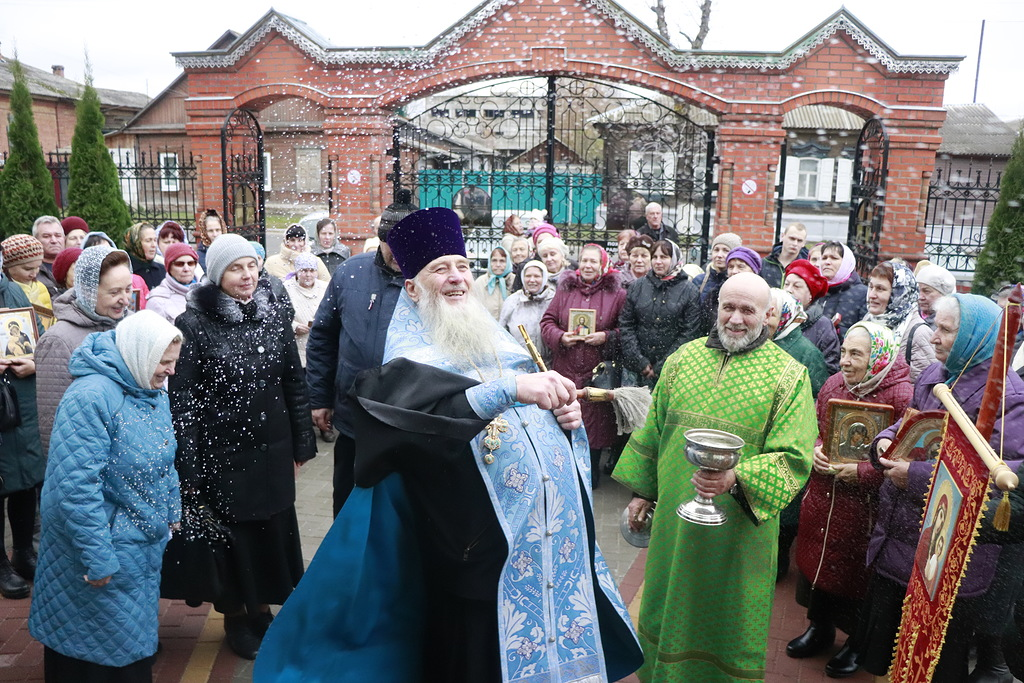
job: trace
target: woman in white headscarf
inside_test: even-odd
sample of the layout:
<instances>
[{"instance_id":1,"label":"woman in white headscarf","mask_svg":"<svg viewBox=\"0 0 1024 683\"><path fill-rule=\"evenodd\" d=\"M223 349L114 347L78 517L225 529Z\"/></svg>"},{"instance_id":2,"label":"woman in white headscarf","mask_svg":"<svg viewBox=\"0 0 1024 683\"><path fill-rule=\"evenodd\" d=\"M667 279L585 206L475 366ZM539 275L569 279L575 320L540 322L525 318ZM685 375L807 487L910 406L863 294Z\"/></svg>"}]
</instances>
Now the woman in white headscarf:
<instances>
[{"instance_id":1,"label":"woman in white headscarf","mask_svg":"<svg viewBox=\"0 0 1024 683\"><path fill-rule=\"evenodd\" d=\"M548 282L546 266L538 260L531 260L524 264L521 272L523 288L509 296L503 304L499 318L499 324L510 332L519 344L525 347L525 341L519 331L519 325L523 325L533 341L546 364L551 365L551 353L541 337L540 321L554 296L555 288Z\"/></svg>"},{"instance_id":2,"label":"woman in white headscarf","mask_svg":"<svg viewBox=\"0 0 1024 683\"><path fill-rule=\"evenodd\" d=\"M147 683L152 680L152 661L157 649L159 591L163 552L171 531L181 521L178 478L174 465L176 445L165 382L173 373L181 349L182 333L156 313L142 311L112 330L88 336L72 355L69 369L75 379L60 402L42 495L39 559L29 621L30 634L43 643L45 676L48 681L107 681Z\"/></svg>"}]
</instances>

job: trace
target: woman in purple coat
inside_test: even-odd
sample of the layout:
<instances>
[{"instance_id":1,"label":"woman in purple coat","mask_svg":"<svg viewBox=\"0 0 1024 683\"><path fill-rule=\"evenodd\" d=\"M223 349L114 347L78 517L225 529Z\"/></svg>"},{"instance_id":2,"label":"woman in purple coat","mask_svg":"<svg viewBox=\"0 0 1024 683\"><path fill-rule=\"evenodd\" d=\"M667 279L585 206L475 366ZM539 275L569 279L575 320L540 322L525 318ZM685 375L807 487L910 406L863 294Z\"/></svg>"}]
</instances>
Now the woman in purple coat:
<instances>
[{"instance_id":1,"label":"woman in purple coat","mask_svg":"<svg viewBox=\"0 0 1024 683\"><path fill-rule=\"evenodd\" d=\"M586 244L581 251L578 270L566 272L561 276L556 293L541 321L541 331L544 343L552 352L552 369L573 380L578 388L588 386L595 368L602 360L611 361L618 355L620 336L617 322L626 299L626 292L621 284L619 272L611 268L609 256L603 248L595 244ZM614 413L610 404L583 402L582 406L584 423L591 450L593 487L598 487L600 456L603 448L613 448L612 459L616 458L624 443L617 433ZM581 328L576 319L570 319L570 309L591 309L596 313L593 329Z\"/></svg>"},{"instance_id":2,"label":"woman in purple coat","mask_svg":"<svg viewBox=\"0 0 1024 683\"><path fill-rule=\"evenodd\" d=\"M872 446L871 457L884 469L886 479L880 490L879 513L866 558L875 571L857 635L863 652L861 667L875 675L884 675L890 665L904 597L914 562L926 496L936 461L892 461L884 457L899 427L899 422L879 434ZM936 303L935 332L932 339L938 362L923 371L915 386L911 407L921 411L943 409L931 388L940 383L949 384L955 398L973 422L977 419L995 347L1001 309L987 298L973 295L955 294ZM1000 545L983 542L991 530L990 516L999 498L997 494L982 522L982 541L975 546L961 583L943 648L932 680L936 683L961 683L966 680L970 639L981 620L1000 619L1006 615L979 614L978 601L990 588L1000 553ZM999 412L989 441L998 454L1002 448L1004 457L1015 471L1024 457L1024 382L1015 372L1008 372L1004 384L1005 413Z\"/></svg>"}]
</instances>

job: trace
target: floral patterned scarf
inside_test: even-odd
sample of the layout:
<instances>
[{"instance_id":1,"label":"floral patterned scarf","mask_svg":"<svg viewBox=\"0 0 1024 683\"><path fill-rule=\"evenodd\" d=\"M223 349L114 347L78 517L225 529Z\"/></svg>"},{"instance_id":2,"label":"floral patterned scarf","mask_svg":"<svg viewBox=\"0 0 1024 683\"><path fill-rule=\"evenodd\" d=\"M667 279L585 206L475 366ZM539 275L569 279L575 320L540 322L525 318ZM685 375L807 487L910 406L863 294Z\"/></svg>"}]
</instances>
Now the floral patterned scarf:
<instances>
[{"instance_id":1,"label":"floral patterned scarf","mask_svg":"<svg viewBox=\"0 0 1024 683\"><path fill-rule=\"evenodd\" d=\"M777 288L772 288L773 304L779 308L779 322L775 335L771 338L777 341L786 337L807 320L807 315L799 301L788 292Z\"/></svg>"},{"instance_id":2,"label":"floral patterned scarf","mask_svg":"<svg viewBox=\"0 0 1024 683\"><path fill-rule=\"evenodd\" d=\"M898 358L899 343L892 330L875 322L861 321L852 326L847 332L846 339L857 329L865 331L869 337L869 352L868 365L863 379L858 384L851 386L847 382L846 386L849 391L859 397L863 397L875 391Z\"/></svg>"},{"instance_id":3,"label":"floral patterned scarf","mask_svg":"<svg viewBox=\"0 0 1024 683\"><path fill-rule=\"evenodd\" d=\"M913 273L903 261L892 260L887 262L893 270L893 279L890 299L884 312L877 315L869 314L865 316L864 321L879 323L893 331L896 340L902 340L907 326L912 316L918 312L919 288Z\"/></svg>"}]
</instances>

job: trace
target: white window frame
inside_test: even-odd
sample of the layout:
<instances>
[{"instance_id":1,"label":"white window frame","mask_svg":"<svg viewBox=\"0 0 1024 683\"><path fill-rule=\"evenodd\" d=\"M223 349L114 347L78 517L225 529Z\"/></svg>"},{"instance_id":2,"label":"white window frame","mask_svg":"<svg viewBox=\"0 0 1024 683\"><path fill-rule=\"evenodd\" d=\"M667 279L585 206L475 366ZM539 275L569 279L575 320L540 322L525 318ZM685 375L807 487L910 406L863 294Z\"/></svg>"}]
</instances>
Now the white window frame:
<instances>
[{"instance_id":1,"label":"white window frame","mask_svg":"<svg viewBox=\"0 0 1024 683\"><path fill-rule=\"evenodd\" d=\"M178 154L173 152L159 152L158 157L160 172L160 191L167 192L177 193L180 189L180 168ZM169 172L168 166L164 163L169 160L173 160L173 171Z\"/></svg>"},{"instance_id":2,"label":"white window frame","mask_svg":"<svg viewBox=\"0 0 1024 683\"><path fill-rule=\"evenodd\" d=\"M265 192L272 191L272 175L271 171L272 167L271 153L265 151L263 154L263 162L264 166L263 171L263 188Z\"/></svg>"}]
</instances>

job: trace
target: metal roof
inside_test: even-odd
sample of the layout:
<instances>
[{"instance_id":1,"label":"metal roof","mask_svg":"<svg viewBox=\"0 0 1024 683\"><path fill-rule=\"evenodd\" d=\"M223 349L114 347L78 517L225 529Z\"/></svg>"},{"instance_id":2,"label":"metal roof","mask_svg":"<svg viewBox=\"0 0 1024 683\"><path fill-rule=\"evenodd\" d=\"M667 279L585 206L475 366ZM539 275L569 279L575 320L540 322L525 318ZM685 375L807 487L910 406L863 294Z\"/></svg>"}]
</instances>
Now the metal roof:
<instances>
[{"instance_id":1,"label":"metal roof","mask_svg":"<svg viewBox=\"0 0 1024 683\"><path fill-rule=\"evenodd\" d=\"M30 94L35 98L79 99L84 88L82 84L44 70L22 63ZM109 108L113 107L140 110L148 103L150 98L146 95L139 93L101 88L96 89L102 107ZM0 57L0 92L10 92L13 86L14 80L10 62L7 58Z\"/></svg>"},{"instance_id":2,"label":"metal roof","mask_svg":"<svg viewBox=\"0 0 1024 683\"><path fill-rule=\"evenodd\" d=\"M1001 120L984 104L946 105L947 117L940 131L943 140L938 150L940 154L959 156L1009 156L1017 133L1011 125Z\"/></svg>"},{"instance_id":3,"label":"metal roof","mask_svg":"<svg viewBox=\"0 0 1024 683\"><path fill-rule=\"evenodd\" d=\"M864 119L841 108L824 105L807 105L795 109L785 114L782 127L792 129L854 130L859 131L865 123Z\"/></svg>"}]
</instances>

